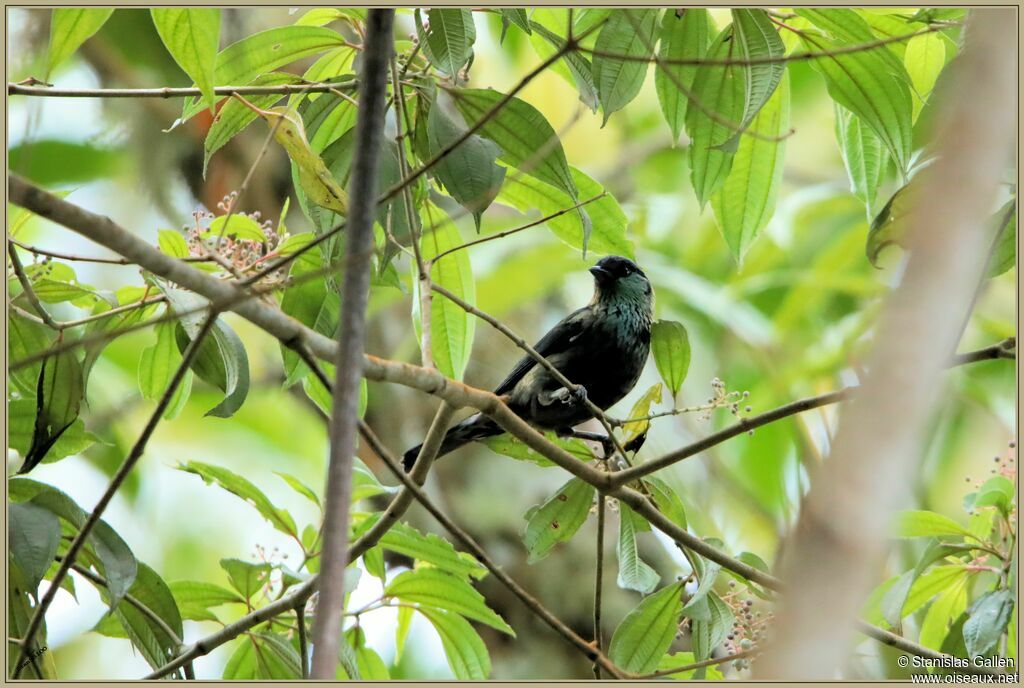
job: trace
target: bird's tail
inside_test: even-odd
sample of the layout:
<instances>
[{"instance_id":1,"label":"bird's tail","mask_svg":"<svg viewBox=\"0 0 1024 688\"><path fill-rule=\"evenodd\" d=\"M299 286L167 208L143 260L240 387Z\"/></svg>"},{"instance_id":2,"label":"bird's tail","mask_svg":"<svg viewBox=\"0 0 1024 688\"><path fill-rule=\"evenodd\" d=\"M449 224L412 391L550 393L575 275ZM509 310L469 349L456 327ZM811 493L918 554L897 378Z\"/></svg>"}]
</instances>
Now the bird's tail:
<instances>
[{"instance_id":1,"label":"bird's tail","mask_svg":"<svg viewBox=\"0 0 1024 688\"><path fill-rule=\"evenodd\" d=\"M492 420L478 413L469 417L448 429L442 442L437 455L438 458L472 441L494 436L504 432ZM422 443L406 451L403 457L403 466L407 472L411 470L422 447Z\"/></svg>"}]
</instances>

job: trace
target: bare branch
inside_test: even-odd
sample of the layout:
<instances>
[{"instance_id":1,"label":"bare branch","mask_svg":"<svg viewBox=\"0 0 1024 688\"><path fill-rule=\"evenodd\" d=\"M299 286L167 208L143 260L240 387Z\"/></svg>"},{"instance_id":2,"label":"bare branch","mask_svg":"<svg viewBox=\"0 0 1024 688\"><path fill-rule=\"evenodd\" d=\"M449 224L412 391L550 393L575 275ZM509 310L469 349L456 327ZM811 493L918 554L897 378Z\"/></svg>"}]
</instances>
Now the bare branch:
<instances>
[{"instance_id":1,"label":"bare branch","mask_svg":"<svg viewBox=\"0 0 1024 688\"><path fill-rule=\"evenodd\" d=\"M203 95L199 88L104 89L66 89L41 86L28 86L8 82L8 95L59 98L165 98L198 97ZM214 93L219 96L244 95L286 95L312 93L324 93L343 88L354 88L358 85L354 79L341 82L329 83L290 84L270 86L222 86L214 88Z\"/></svg>"},{"instance_id":2,"label":"bare branch","mask_svg":"<svg viewBox=\"0 0 1024 688\"><path fill-rule=\"evenodd\" d=\"M330 455L325 491L323 542L319 595L312 636L313 648L311 679L335 678L344 600L344 573L348 563L348 531L353 458L355 452L359 396L365 340L365 322L373 247L373 227L376 212L377 174L384 125L387 67L391 52L394 9L371 9L368 13L352 168L351 199L348 218L349 234L345 247L346 254L330 435Z\"/></svg>"}]
</instances>

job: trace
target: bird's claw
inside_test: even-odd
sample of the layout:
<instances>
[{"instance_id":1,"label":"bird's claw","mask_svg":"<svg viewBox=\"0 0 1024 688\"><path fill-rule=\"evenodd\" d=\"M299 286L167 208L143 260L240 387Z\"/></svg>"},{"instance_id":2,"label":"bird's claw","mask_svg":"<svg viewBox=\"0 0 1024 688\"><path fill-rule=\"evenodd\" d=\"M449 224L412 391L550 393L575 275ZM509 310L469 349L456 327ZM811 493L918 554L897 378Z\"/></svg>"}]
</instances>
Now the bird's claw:
<instances>
[{"instance_id":1,"label":"bird's claw","mask_svg":"<svg viewBox=\"0 0 1024 688\"><path fill-rule=\"evenodd\" d=\"M577 404L582 405L587 401L588 397L586 388L580 385L569 392L563 400L563 403L569 405L573 405Z\"/></svg>"}]
</instances>

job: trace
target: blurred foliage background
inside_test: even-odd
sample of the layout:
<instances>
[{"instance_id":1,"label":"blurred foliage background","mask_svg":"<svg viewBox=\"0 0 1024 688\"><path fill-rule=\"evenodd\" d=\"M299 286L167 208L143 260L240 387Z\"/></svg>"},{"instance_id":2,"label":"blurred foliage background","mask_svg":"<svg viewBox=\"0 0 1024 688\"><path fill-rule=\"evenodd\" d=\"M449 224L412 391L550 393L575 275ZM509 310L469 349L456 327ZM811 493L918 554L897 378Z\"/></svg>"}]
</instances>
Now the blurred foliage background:
<instances>
[{"instance_id":1,"label":"blurred foliage background","mask_svg":"<svg viewBox=\"0 0 1024 688\"><path fill-rule=\"evenodd\" d=\"M556 73L542 74L519 95L545 115L560 136L569 162L602 183L628 216L628 236L656 291L656 316L686 324L693 358L679 405L699 405L712 395L711 379L720 378L729 390L746 391L753 413L854 383L877 308L900 273L901 249L889 249L877 269L864 256L870 218L852 192L836 141L834 109L821 77L806 61L789 64L792 134L785 143L785 164L775 214L738 266L708 206L702 210L691 188L686 138L675 146L658 106L652 67L637 99L607 122L581 105L574 88ZM217 464L244 475L303 524L316 522L316 511L273 473L284 470L317 487L323 482L327 445L323 422L298 387L285 391L278 343L235 316L226 316L246 344L253 383L247 402L230 421L202 415L221 396L198 382L183 413L160 425L143 460L105 518L163 579L224 581L220 558L295 560L296 545L255 515L245 503L173 466L191 460ZM70 191L69 200L106 215L155 244L158 229L185 225L196 208L211 208L239 185L266 138L265 127L252 126L212 158L205 180L202 175L202 140L210 121L206 112L167 134L179 111L176 101L13 98L8 99L9 166L48 189ZM833 405L787 419L721 445L660 474L683 498L693 531L722 539L728 552L751 551L771 564L796 515L809 470L829 452L829 433L842 409ZM500 456L475 444L436 464L426 489L507 571L577 630L590 628L595 519L542 562L528 566L521 538L526 510L548 498L564 480L563 473ZM914 489L918 506L965 521L961 501L977 480L987 479L1015 433L1015 391L1013 369L1003 360L953 369ZM479 306L531 341L591 297L590 263L542 226L469 249ZM114 340L96 364L84 422L101 441L77 457L39 467L31 477L59 487L87 509L137 436L153 404L140 398L137 380L139 352L156 339L149 329ZM48 80L64 88L190 86L161 43L147 10L121 9ZM124 642L85 632L99 620L105 607L90 585L78 585L76 601L62 591L49 615L49 644L64 678L135 678L148 671L142 657L126 653ZM518 632L517 640L481 627L493 664L492 678L568 678L588 675L588 662L538 622L502 587L488 577L479 586L488 601ZM505 91L540 60L526 35L512 29L500 44L501 20L494 14L474 13L477 35L468 86ZM421 440L436 405L433 399L405 388L370 383L366 420L396 453ZM373 288L367 350L382 357L419 362L409 295L394 287ZM960 350L988 346L1016 332L1016 267L983 285ZM8 10L9 77L14 81L41 73L48 37L49 10ZM281 148L270 146L239 209L276 221L290 189L289 165ZM493 387L520 354L511 342L480 322L464 380L477 387ZM656 457L733 421L728 411L663 418L654 423L641 456ZM428 624L418 620L393 678L450 676L438 640ZM223 9L222 42L296 20L293 9ZM95 245L33 216L18 235L22 241L54 249L95 254ZM77 277L100 290L142 283L137 267L80 264ZM668 583L683 569L677 549L651 532L640 535L641 552ZM369 642L389 664L394 660L394 609L381 609L361 621ZM900 676L888 652L866 642L850 676ZM498 202L483 216L482 236L518 225L526 216ZM613 624L638 603L639 595L608 583L605 616ZM913 565L913 543L895 545L880 581ZM659 378L652 361L634 392L611 412L624 418L638 396ZM198 660L198 677L219 677L225 652ZM365 574L350 606L379 595L379 582ZM407 520L427 532L442 532L415 504ZM294 200L286 223L294 233L309 226ZM187 640L212 631L216 623L187 621ZM464 240L476 238L471 219L457 222ZM391 478L367 453L362 458L387 484ZM400 33L414 33L410 14L399 15ZM721 26L728 22L728 9L710 11ZM606 549L613 560L614 520ZM294 66L299 74L313 59Z\"/></svg>"}]
</instances>

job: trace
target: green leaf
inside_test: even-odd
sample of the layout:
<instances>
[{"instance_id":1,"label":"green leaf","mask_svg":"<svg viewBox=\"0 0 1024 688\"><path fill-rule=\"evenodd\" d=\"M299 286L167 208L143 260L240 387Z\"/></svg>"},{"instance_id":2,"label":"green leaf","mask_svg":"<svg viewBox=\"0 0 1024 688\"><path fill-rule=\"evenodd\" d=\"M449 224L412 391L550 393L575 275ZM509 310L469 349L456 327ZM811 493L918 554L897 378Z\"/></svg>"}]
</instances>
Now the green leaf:
<instances>
[{"instance_id":1,"label":"green leaf","mask_svg":"<svg viewBox=\"0 0 1024 688\"><path fill-rule=\"evenodd\" d=\"M691 351L687 332L684 326L679 322L667 320L659 320L654 323L651 330L651 349L658 372L674 399L678 393L686 377L690 363Z\"/></svg>"},{"instance_id":2,"label":"green leaf","mask_svg":"<svg viewBox=\"0 0 1024 688\"><path fill-rule=\"evenodd\" d=\"M144 399L157 400L164 394L182 360L182 356L177 347L175 336L176 323L171 321L159 323L156 327L157 343L143 350L139 360L138 373L139 388ZM179 412L183 404L183 399L181 403L171 404L164 413L164 418L171 419ZM191 371L187 371L186 375L191 377ZM179 391L186 385L179 385Z\"/></svg>"},{"instance_id":3,"label":"green leaf","mask_svg":"<svg viewBox=\"0 0 1024 688\"><path fill-rule=\"evenodd\" d=\"M788 79L784 79L749 125L749 132L757 135L745 135L741 137L729 172L719 191L711 197L713 209L723 235L737 264L741 264L747 250L772 217L782 180L785 140L779 140L789 129L790 104Z\"/></svg>"},{"instance_id":4,"label":"green leaf","mask_svg":"<svg viewBox=\"0 0 1024 688\"><path fill-rule=\"evenodd\" d=\"M912 142L912 104L909 87L910 79L902 62L889 50L874 50L836 54L815 61L811 64L824 76L829 94L839 104L856 114L881 140L901 172L905 175L909 167ZM845 46L858 45L877 40L866 22L853 11L844 9L811 10L801 9L796 12L829 33L832 38L809 31L802 33L801 38L808 51L833 52Z\"/></svg>"},{"instance_id":5,"label":"green leaf","mask_svg":"<svg viewBox=\"0 0 1024 688\"><path fill-rule=\"evenodd\" d=\"M301 678L301 661L294 646L280 635L264 632L255 632L244 636L225 666L222 678L227 679L250 680L284 680Z\"/></svg>"},{"instance_id":6,"label":"green leaf","mask_svg":"<svg viewBox=\"0 0 1024 688\"><path fill-rule=\"evenodd\" d=\"M429 26L425 31L422 21L421 13L417 10L415 14L416 25L423 52L434 65L457 82L460 70L471 60L473 53L473 45L476 39L476 32L471 10L460 8L443 9L433 8L427 11Z\"/></svg>"},{"instance_id":7,"label":"green leaf","mask_svg":"<svg viewBox=\"0 0 1024 688\"><path fill-rule=\"evenodd\" d=\"M687 8L676 10L669 9L664 13L661 24L658 58L664 63L658 65L655 75L655 86L662 113L671 130L673 146L677 142L685 122L689 99L687 91L691 92L697 69L696 65L690 66L667 63L674 61L703 59L706 55L714 29L708 11L703 8Z\"/></svg>"},{"instance_id":8,"label":"green leaf","mask_svg":"<svg viewBox=\"0 0 1024 688\"><path fill-rule=\"evenodd\" d=\"M985 506L995 506L1004 514L1008 515L1012 509L1012 504L1015 494L1015 490L1012 482L1004 476L996 475L984 483L978 490L973 505L973 509Z\"/></svg>"},{"instance_id":9,"label":"green leaf","mask_svg":"<svg viewBox=\"0 0 1024 688\"><path fill-rule=\"evenodd\" d=\"M452 150L435 165L434 169L437 177L448 193L462 206L472 213L479 232L481 215L491 204L501 188L505 175L505 168L495 164L495 160L501 153L500 147L492 141L476 135L472 135ZM428 151L432 157L451 146L465 131L445 114L439 104L435 102L429 111L427 122Z\"/></svg>"},{"instance_id":10,"label":"green leaf","mask_svg":"<svg viewBox=\"0 0 1024 688\"><path fill-rule=\"evenodd\" d=\"M357 52L353 46L343 46L325 53L312 64L303 74L300 81L304 83L327 83L335 81L350 70ZM326 94L312 93L306 95L302 93L296 93L288 97L288 108L294 107L296 103L304 98L314 100L322 97Z\"/></svg>"},{"instance_id":11,"label":"green leaf","mask_svg":"<svg viewBox=\"0 0 1024 688\"><path fill-rule=\"evenodd\" d=\"M754 62L764 60L780 60L785 54L785 47L767 12L762 9L732 9L734 37L737 42L741 59ZM744 84L744 107L740 125L744 129L751 123L772 95L782 79L786 66L781 60L764 64L753 64L741 67ZM736 132L728 143L722 144L723 149L734 149L741 134Z\"/></svg>"},{"instance_id":12,"label":"green leaf","mask_svg":"<svg viewBox=\"0 0 1024 688\"><path fill-rule=\"evenodd\" d=\"M621 55L636 58L650 58L653 50L657 20L658 10L652 9L635 10L619 9L610 13L608 21L601 28L597 38L593 60L593 77L603 112L603 125L607 123L609 116L614 112L623 108L636 97L641 88L648 69L648 62L629 60L607 55Z\"/></svg>"},{"instance_id":13,"label":"green leaf","mask_svg":"<svg viewBox=\"0 0 1024 688\"><path fill-rule=\"evenodd\" d=\"M999 276L1014 266L1016 261L1016 227L1017 223L1016 196L1003 206L995 215L998 234L993 249L987 272L987 278Z\"/></svg>"},{"instance_id":14,"label":"green leaf","mask_svg":"<svg viewBox=\"0 0 1024 688\"><path fill-rule=\"evenodd\" d=\"M179 259L188 257L190 254L187 242L180 232L173 230L163 229L158 231L158 245L161 251L166 255Z\"/></svg>"},{"instance_id":15,"label":"green leaf","mask_svg":"<svg viewBox=\"0 0 1024 688\"><path fill-rule=\"evenodd\" d=\"M162 620L163 624L157 623L126 600L122 600L115 606L109 619L116 622L124 634L152 668L159 668L173 659L180 650L177 641L166 632L165 627L170 629L179 639L183 637L182 618L168 586L158 574L145 564L138 562L138 575L128 592ZM108 594L101 587L100 591L105 600L109 598ZM171 676L181 678L180 671ZM97 632L103 632L103 627L97 627Z\"/></svg>"},{"instance_id":16,"label":"green leaf","mask_svg":"<svg viewBox=\"0 0 1024 688\"><path fill-rule=\"evenodd\" d=\"M579 198L584 201L599 197L574 211L566 211L577 203L570 195L546 183L521 176L507 178L497 201L513 206L523 214L536 209L543 218L562 212L544 223L561 241L574 248L592 250L600 254L634 257L635 253L633 242L627 237L628 219L616 200L597 182L576 168L571 168L571 175L579 190Z\"/></svg>"},{"instance_id":17,"label":"green leaf","mask_svg":"<svg viewBox=\"0 0 1024 688\"><path fill-rule=\"evenodd\" d=\"M196 84L212 110L215 106L214 81L215 64L219 47L221 15L218 8L152 8L150 12L160 38L175 61Z\"/></svg>"},{"instance_id":18,"label":"green leaf","mask_svg":"<svg viewBox=\"0 0 1024 688\"><path fill-rule=\"evenodd\" d=\"M734 616L730 608L714 591L710 591L707 596L709 618L705 620L693 619L691 625L693 651L697 660L702 661L709 658L716 647L725 641L726 637L730 631L734 620Z\"/></svg>"},{"instance_id":19,"label":"green leaf","mask_svg":"<svg viewBox=\"0 0 1024 688\"><path fill-rule=\"evenodd\" d=\"M580 99L592 112L596 112L598 107L598 98L596 89L593 79L593 69L590 61L581 53L577 51L570 51L551 67L574 85L579 93ZM538 54L542 59L548 59L565 44L565 38L535 21L530 22L534 32L531 37L531 43ZM560 69L564 65L565 70Z\"/></svg>"},{"instance_id":20,"label":"green leaf","mask_svg":"<svg viewBox=\"0 0 1024 688\"><path fill-rule=\"evenodd\" d=\"M205 483L217 485L254 506L260 514L278 530L295 538L298 534L296 525L292 517L286 510L276 507L263 492L247 479L225 468L195 461L177 464L178 470L198 475Z\"/></svg>"},{"instance_id":21,"label":"green leaf","mask_svg":"<svg viewBox=\"0 0 1024 688\"><path fill-rule=\"evenodd\" d=\"M1008 589L998 589L986 593L974 603L968 613L968 618L963 625L963 636L969 657L986 656L992 651L1007 625L1015 605L1015 596L1013 591Z\"/></svg>"},{"instance_id":22,"label":"green leaf","mask_svg":"<svg viewBox=\"0 0 1024 688\"><path fill-rule=\"evenodd\" d=\"M656 403L660 403L663 393L662 383L654 383L635 403L629 414L629 418L645 418L651 414L651 406ZM650 419L625 423L622 428L623 433L622 442L625 449L634 444L639 445L632 451L638 451L650 426Z\"/></svg>"},{"instance_id":23,"label":"green leaf","mask_svg":"<svg viewBox=\"0 0 1024 688\"><path fill-rule=\"evenodd\" d=\"M303 482L294 476L283 472L275 471L275 475L281 478L294 490L301 495L305 497L315 505L318 509L322 508L320 500L315 491Z\"/></svg>"},{"instance_id":24,"label":"green leaf","mask_svg":"<svg viewBox=\"0 0 1024 688\"><path fill-rule=\"evenodd\" d=\"M224 103L215 116L204 141L204 154L203 171L204 179L209 161L212 156L258 117L255 112L236 99L230 97ZM280 72L271 72L256 77L246 85L259 86L275 86L300 83L296 75ZM246 98L258 108L264 109L272 106L283 97L279 94L251 95Z\"/></svg>"},{"instance_id":25,"label":"green leaf","mask_svg":"<svg viewBox=\"0 0 1024 688\"><path fill-rule=\"evenodd\" d=\"M255 564L232 558L220 559L220 566L228 575L232 587L241 594L245 600L250 600L267 585L272 568L269 563L263 563Z\"/></svg>"},{"instance_id":26,"label":"green leaf","mask_svg":"<svg viewBox=\"0 0 1024 688\"><path fill-rule=\"evenodd\" d=\"M203 340L191 364L192 370L203 380L225 392L225 398L215 407L207 411L205 415L226 418L232 416L243 404L248 393L249 385L249 370L248 359L243 343L231 327L218 318L207 337ZM176 329L176 339L179 350L183 353L187 347L189 336L183 322L181 328Z\"/></svg>"},{"instance_id":27,"label":"green leaf","mask_svg":"<svg viewBox=\"0 0 1024 688\"><path fill-rule=\"evenodd\" d=\"M525 9L509 8L503 8L499 10L502 20L502 25L501 42L503 42L507 29L510 24L514 24L528 34L532 34L530 23Z\"/></svg>"},{"instance_id":28,"label":"green leaf","mask_svg":"<svg viewBox=\"0 0 1024 688\"><path fill-rule=\"evenodd\" d=\"M48 189L60 185L77 184L115 177L124 167L127 150L122 147L113 147L87 142L70 141L56 138L35 139L11 145L8 154L10 169ZM25 221L33 215L26 210L21 218ZM18 229L16 219L12 224L13 229ZM10 236L15 236L16 232L12 231Z\"/></svg>"},{"instance_id":29,"label":"green leaf","mask_svg":"<svg viewBox=\"0 0 1024 688\"><path fill-rule=\"evenodd\" d=\"M61 530L58 518L49 510L29 502L10 504L8 511L8 531L10 539L10 553L14 562L20 569L24 576L25 585L34 597L39 584L53 562L60 542Z\"/></svg>"},{"instance_id":30,"label":"green leaf","mask_svg":"<svg viewBox=\"0 0 1024 688\"><path fill-rule=\"evenodd\" d=\"M529 564L544 558L557 543L569 540L583 524L589 515L596 491L594 487L577 478L573 478L563 485L556 494L542 505L533 507L526 514L527 523L524 535L524 543L529 554Z\"/></svg>"},{"instance_id":31,"label":"green leaf","mask_svg":"<svg viewBox=\"0 0 1024 688\"><path fill-rule=\"evenodd\" d=\"M8 355L10 361L15 362L42 351L49 347L54 335L46 326L23 317L8 308ZM37 385L42 367L42 360L19 369L8 372L8 376L14 387L21 395L35 398Z\"/></svg>"},{"instance_id":32,"label":"green leaf","mask_svg":"<svg viewBox=\"0 0 1024 688\"><path fill-rule=\"evenodd\" d=\"M463 243L457 228L445 212L430 202L425 202L421 209L424 232L420 239L422 259L430 263L430 275L432 283L447 289L470 305L475 305L475 286L467 251L457 251L434 261L430 260ZM461 380L471 354L476 322L474 316L444 296L434 293L431 299L430 330L432 355L439 371L449 378ZM419 281L414 279L413 322L417 337L421 336Z\"/></svg>"},{"instance_id":33,"label":"green leaf","mask_svg":"<svg viewBox=\"0 0 1024 688\"><path fill-rule=\"evenodd\" d=\"M967 606L967 585L970 580L970 575L962 575L946 585L935 600L929 607L922 622L919 637L919 642L927 647L941 647L944 640L950 632L950 627L957 618L962 616Z\"/></svg>"},{"instance_id":34,"label":"green leaf","mask_svg":"<svg viewBox=\"0 0 1024 688\"><path fill-rule=\"evenodd\" d=\"M245 604L245 599L235 592L214 584L200 581L176 581L169 584L169 588L175 600L181 615L182 619L198 621L208 620L213 621L219 621L218 617L209 609L231 603Z\"/></svg>"},{"instance_id":35,"label":"green leaf","mask_svg":"<svg viewBox=\"0 0 1024 688\"><path fill-rule=\"evenodd\" d=\"M69 57L88 39L101 29L113 12L113 8L80 9L61 8L52 10L47 72L47 76Z\"/></svg>"},{"instance_id":36,"label":"green leaf","mask_svg":"<svg viewBox=\"0 0 1024 688\"><path fill-rule=\"evenodd\" d=\"M439 635L449 664L456 678L463 680L486 680L489 676L491 667L487 649L480 637L467 621L457 614L427 607L419 607L418 611L432 624Z\"/></svg>"},{"instance_id":37,"label":"green leaf","mask_svg":"<svg viewBox=\"0 0 1024 688\"><path fill-rule=\"evenodd\" d=\"M686 128L691 140L690 150L691 180L697 197L702 207L723 184L731 166L733 153L722 145L731 140L738 129L745 105L744 80L738 66L705 64L699 67L693 81L694 102L686 109ZM739 49L731 28L727 27L715 39L706 53L710 61L739 60Z\"/></svg>"},{"instance_id":38,"label":"green leaf","mask_svg":"<svg viewBox=\"0 0 1024 688\"><path fill-rule=\"evenodd\" d=\"M690 597L683 609L683 614L692 620L711 621L713 612L712 605L709 599L709 595L713 590L713 586L722 567L715 562L699 560L703 563L702 571L699 568L700 580L698 587Z\"/></svg>"},{"instance_id":39,"label":"green leaf","mask_svg":"<svg viewBox=\"0 0 1024 688\"><path fill-rule=\"evenodd\" d=\"M647 594L653 591L660 581L660 577L656 571L641 559L637 548L636 535L637 531L647 524L645 520L621 502L619 506L620 523L617 553L619 564L617 583L620 588L635 590L643 594Z\"/></svg>"},{"instance_id":40,"label":"green leaf","mask_svg":"<svg viewBox=\"0 0 1024 688\"><path fill-rule=\"evenodd\" d=\"M356 663L360 680L367 681L390 680L390 675L386 665L382 659L374 650L367 646L365 633L361 627L356 626L346 631L346 638L355 648Z\"/></svg>"},{"instance_id":41,"label":"green leaf","mask_svg":"<svg viewBox=\"0 0 1024 688\"><path fill-rule=\"evenodd\" d=\"M285 26L270 29L250 35L228 46L217 55L214 77L214 84L221 86L248 84L258 76L305 57L343 46L346 41L342 35L329 28L309 26ZM204 106L200 98L190 98L185 101L179 123L186 121L202 110Z\"/></svg>"},{"instance_id":42,"label":"green leaf","mask_svg":"<svg viewBox=\"0 0 1024 688\"><path fill-rule=\"evenodd\" d=\"M378 541L381 547L413 558L419 561L428 563L463 579L480 578L486 575L487 570L470 555L458 552L454 548L451 543L433 534L423 534L403 523L397 523ZM367 520L376 522L376 518Z\"/></svg>"},{"instance_id":43,"label":"green leaf","mask_svg":"<svg viewBox=\"0 0 1024 688\"><path fill-rule=\"evenodd\" d=\"M904 57L904 64L914 90L913 111L913 119L916 120L929 96L946 62L946 45L944 39L937 33L928 33L914 36L907 42Z\"/></svg>"},{"instance_id":44,"label":"green leaf","mask_svg":"<svg viewBox=\"0 0 1024 688\"><path fill-rule=\"evenodd\" d=\"M609 658L619 667L628 672L641 674L653 672L675 638L682 609L681 595L683 587L681 583L674 583L647 597L626 616L614 632L608 652Z\"/></svg>"},{"instance_id":45,"label":"green leaf","mask_svg":"<svg viewBox=\"0 0 1024 688\"><path fill-rule=\"evenodd\" d=\"M649 491L657 509L682 529L687 529L687 520L683 503L674 490L663 480L654 476L648 476L642 479Z\"/></svg>"},{"instance_id":46,"label":"green leaf","mask_svg":"<svg viewBox=\"0 0 1024 688\"><path fill-rule=\"evenodd\" d=\"M896 535L903 538L949 536L961 536L969 535L969 531L946 516L931 511L915 510L902 511L897 517L896 524Z\"/></svg>"},{"instance_id":47,"label":"green leaf","mask_svg":"<svg viewBox=\"0 0 1024 688\"><path fill-rule=\"evenodd\" d=\"M41 462L61 436L77 418L84 393L84 383L81 365L72 351L65 351L43 361L36 389L36 413L31 445L18 472L28 472Z\"/></svg>"},{"instance_id":48,"label":"green leaf","mask_svg":"<svg viewBox=\"0 0 1024 688\"><path fill-rule=\"evenodd\" d=\"M915 583L928 566L941 559L960 550L946 546L938 541L932 541L913 569L902 574L883 596L880 602L880 610L887 623L894 628L899 628L903 617L912 611L904 611L910 593ZM915 605L919 599L921 604L928 601L921 596L922 585L918 585Z\"/></svg>"},{"instance_id":49,"label":"green leaf","mask_svg":"<svg viewBox=\"0 0 1024 688\"><path fill-rule=\"evenodd\" d=\"M856 197L864 202L869 219L875 218L875 200L888 156L878 136L868 127L864 126L861 119L836 102L835 107L836 134L845 167L851 182L851 190Z\"/></svg>"},{"instance_id":50,"label":"green leaf","mask_svg":"<svg viewBox=\"0 0 1024 688\"><path fill-rule=\"evenodd\" d=\"M301 275L321 269L323 265L319 248L315 248L304 254L308 259L294 261L289 273L289 279L298 281L285 288L281 303L281 310L313 330L325 336L333 338L336 334L340 313L340 296L338 291L330 287L325 279L301 279ZM293 349L281 343L280 348L284 367L285 379L285 386L289 387L297 382L310 372L308 367Z\"/></svg>"},{"instance_id":51,"label":"green leaf","mask_svg":"<svg viewBox=\"0 0 1024 688\"><path fill-rule=\"evenodd\" d=\"M487 606L482 595L463 579L440 570L432 568L418 568L398 575L385 589L384 594L405 601L453 612L473 620L483 623L511 636L515 637L515 632L502 618Z\"/></svg>"},{"instance_id":52,"label":"green leaf","mask_svg":"<svg viewBox=\"0 0 1024 688\"><path fill-rule=\"evenodd\" d=\"M514 459L528 461L542 467L548 467L556 465L548 459L517 438L507 433L484 440L488 448L495 452ZM590 461L594 458L593 453L583 440L572 438L560 438L552 431L545 433L546 439L583 461Z\"/></svg>"},{"instance_id":53,"label":"green leaf","mask_svg":"<svg viewBox=\"0 0 1024 688\"><path fill-rule=\"evenodd\" d=\"M489 113L507 97L492 89L454 89L450 93L456 106L465 118L468 125L473 126L486 118L477 133L495 142L502 150L500 160L567 193L575 202L579 195L560 141L554 130L543 115L533 106L518 98L512 96L492 117Z\"/></svg>"}]
</instances>

